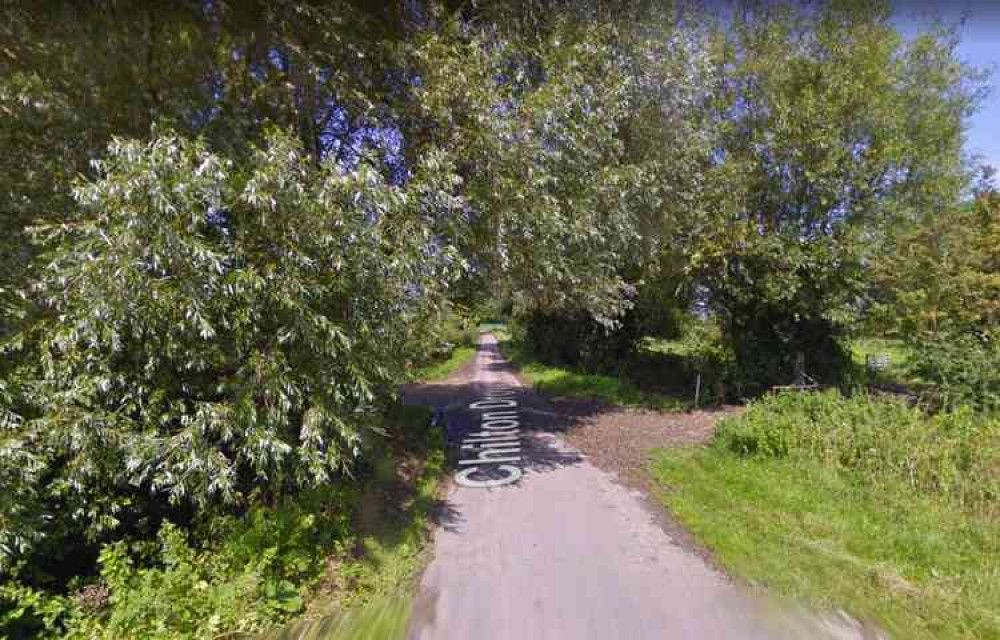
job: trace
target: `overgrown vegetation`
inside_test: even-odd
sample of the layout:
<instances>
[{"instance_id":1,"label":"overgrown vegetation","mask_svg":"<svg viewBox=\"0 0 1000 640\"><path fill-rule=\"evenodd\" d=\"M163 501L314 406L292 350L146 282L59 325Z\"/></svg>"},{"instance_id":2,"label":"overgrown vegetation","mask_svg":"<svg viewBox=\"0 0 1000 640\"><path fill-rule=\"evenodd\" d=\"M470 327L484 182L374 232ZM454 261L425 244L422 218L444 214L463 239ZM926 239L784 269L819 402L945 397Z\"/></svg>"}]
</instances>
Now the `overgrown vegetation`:
<instances>
[{"instance_id":1,"label":"overgrown vegetation","mask_svg":"<svg viewBox=\"0 0 1000 640\"><path fill-rule=\"evenodd\" d=\"M369 469L359 469L361 482L333 489L317 489L255 507L239 517L217 518L189 535L168 520L161 525L154 540L138 538L105 546L99 557L101 579L65 596L52 596L22 584L8 583L0 591L5 606L0 629L8 637L139 638L214 638L222 633L261 631L294 616L344 618L344 612L389 598L405 598L421 566L421 554L444 465L443 437L440 431L428 431L429 409L400 408L393 411L396 438L385 443Z\"/></svg>"},{"instance_id":2,"label":"overgrown vegetation","mask_svg":"<svg viewBox=\"0 0 1000 640\"><path fill-rule=\"evenodd\" d=\"M1000 203L995 185L963 156L964 126L986 87L984 73L959 61L955 32L937 25L906 39L894 28L887 0L827 0L806 8L781 0L745 3L719 21L695 5L606 1L175 3L97 0L89 3L5 3L0 10L0 450L0 571L9 587L0 609L5 624L127 631L151 625L179 637L236 631L288 616L310 575L270 563L256 569L233 562L227 543L259 516L326 496L334 524L353 511L353 497L398 431L392 414L399 382L444 374L469 354L479 319L515 319L516 342L545 364L525 367L545 389L594 393L613 401L675 407L675 397L713 403L755 397L773 386L812 380L849 387L860 380L846 345L856 336L905 337L911 383L924 405L954 415L997 407ZM74 604L83 592L97 601L108 588L114 612ZM156 590L166 593L161 611L133 604ZM948 431L951 418L934 418L933 429ZM232 613L211 613L226 598Z\"/></svg>"},{"instance_id":3,"label":"overgrown vegetation","mask_svg":"<svg viewBox=\"0 0 1000 640\"><path fill-rule=\"evenodd\" d=\"M1000 567L1000 421L967 409L932 415L894 400L860 395L848 398L836 392L772 395L750 406L744 415L724 420L710 448L661 451L650 467L664 501L731 572L777 591L831 608L846 608L857 616L872 618L901 638L1000 638L1000 590L995 579Z\"/></svg>"}]
</instances>

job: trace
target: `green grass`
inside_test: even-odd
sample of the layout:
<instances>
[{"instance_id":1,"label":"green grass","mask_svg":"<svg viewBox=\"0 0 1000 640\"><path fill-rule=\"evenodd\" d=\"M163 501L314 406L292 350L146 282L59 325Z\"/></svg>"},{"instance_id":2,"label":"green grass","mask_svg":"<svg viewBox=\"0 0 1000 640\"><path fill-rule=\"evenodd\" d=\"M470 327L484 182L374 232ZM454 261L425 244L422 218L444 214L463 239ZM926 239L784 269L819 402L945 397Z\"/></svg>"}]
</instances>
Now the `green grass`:
<instances>
[{"instance_id":1,"label":"green grass","mask_svg":"<svg viewBox=\"0 0 1000 640\"><path fill-rule=\"evenodd\" d=\"M887 338L864 337L851 340L849 347L854 363L860 367L865 367L867 356L876 356L889 355L889 365L879 374L881 378L891 381L904 383L908 382L907 366L910 356L910 348L903 340Z\"/></svg>"},{"instance_id":2,"label":"green grass","mask_svg":"<svg viewBox=\"0 0 1000 640\"><path fill-rule=\"evenodd\" d=\"M540 392L553 396L573 396L594 398L612 405L623 406L638 406L667 411L687 409L690 403L677 397L641 390L629 381L615 376L578 372L565 368L545 364L535 360L518 345L512 341L507 333L495 331L503 354L517 367L522 378Z\"/></svg>"},{"instance_id":3,"label":"green grass","mask_svg":"<svg viewBox=\"0 0 1000 640\"><path fill-rule=\"evenodd\" d=\"M641 339L640 348L645 351L679 357L688 357L692 355L694 351L694 346L691 342L680 339L668 340L651 336L647 336Z\"/></svg>"},{"instance_id":4,"label":"green grass","mask_svg":"<svg viewBox=\"0 0 1000 640\"><path fill-rule=\"evenodd\" d=\"M413 379L426 382L444 379L456 372L473 359L476 353L476 348L472 346L459 346L452 350L451 354L445 359L416 368L412 373Z\"/></svg>"},{"instance_id":5,"label":"green grass","mask_svg":"<svg viewBox=\"0 0 1000 640\"><path fill-rule=\"evenodd\" d=\"M259 636L258 640L400 640L405 636L412 609L412 597L392 597L374 601L370 604L344 613L311 620L303 620Z\"/></svg>"},{"instance_id":6,"label":"green grass","mask_svg":"<svg viewBox=\"0 0 1000 640\"><path fill-rule=\"evenodd\" d=\"M429 453L422 473L416 484L414 494L406 500L398 517L383 517L383 521L365 532L360 541L361 556L341 568L340 577L346 578L354 588L342 596L341 603L351 606L394 597L398 594L411 591L424 563L424 547L429 529L429 518L437 503L437 497L445 471L444 437L438 428L433 447ZM375 500L384 500L385 496L375 489Z\"/></svg>"},{"instance_id":7,"label":"green grass","mask_svg":"<svg viewBox=\"0 0 1000 640\"><path fill-rule=\"evenodd\" d=\"M1000 514L997 510L997 434L995 422L967 412L922 418L903 405L865 398L840 398L838 394L788 394L756 402L743 416L725 420L712 447L658 451L649 467L659 499L706 545L729 572L777 592L827 609L842 608L861 618L874 619L899 638L1000 638Z\"/></svg>"},{"instance_id":8,"label":"green grass","mask_svg":"<svg viewBox=\"0 0 1000 640\"><path fill-rule=\"evenodd\" d=\"M852 353L859 364L864 364L866 355L888 354L892 362L901 365L905 364L909 356L910 350L906 343L900 339L868 337L854 339L850 345Z\"/></svg>"}]
</instances>

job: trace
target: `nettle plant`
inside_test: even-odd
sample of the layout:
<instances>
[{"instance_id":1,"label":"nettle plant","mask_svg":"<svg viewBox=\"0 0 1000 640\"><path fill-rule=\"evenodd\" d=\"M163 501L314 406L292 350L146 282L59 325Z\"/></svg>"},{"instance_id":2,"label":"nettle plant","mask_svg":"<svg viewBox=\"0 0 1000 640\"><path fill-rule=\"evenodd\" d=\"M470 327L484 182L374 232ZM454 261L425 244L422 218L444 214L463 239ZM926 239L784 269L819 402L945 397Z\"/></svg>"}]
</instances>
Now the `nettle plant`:
<instances>
[{"instance_id":1,"label":"nettle plant","mask_svg":"<svg viewBox=\"0 0 1000 640\"><path fill-rule=\"evenodd\" d=\"M6 559L55 525L101 536L144 513L153 502L205 509L244 502L251 489L271 499L300 486L322 485L340 477L365 448L367 435L383 428L380 411L405 365L408 344L432 316L463 264L445 239L434 234L435 220L464 206L453 194L458 182L443 157L430 151L403 187L388 183L373 162L346 167L333 161L317 164L287 135L276 133L240 167L212 153L203 144L164 134L147 143L117 140L96 167L99 178L75 189L78 210L68 223L33 230L47 255L35 290L47 313L22 342L37 345L39 366L21 377L26 413L0 433L0 477L18 479L3 490L38 507L33 515L0 513L0 559Z\"/></svg>"}]
</instances>

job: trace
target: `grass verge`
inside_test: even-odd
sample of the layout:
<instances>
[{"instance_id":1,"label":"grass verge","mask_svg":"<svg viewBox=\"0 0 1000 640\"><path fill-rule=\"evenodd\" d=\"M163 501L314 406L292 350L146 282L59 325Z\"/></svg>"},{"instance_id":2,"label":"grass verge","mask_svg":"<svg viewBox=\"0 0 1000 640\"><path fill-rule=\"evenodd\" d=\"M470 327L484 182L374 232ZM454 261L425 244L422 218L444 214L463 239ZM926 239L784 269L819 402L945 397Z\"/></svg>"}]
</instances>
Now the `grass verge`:
<instances>
[{"instance_id":1,"label":"grass verge","mask_svg":"<svg viewBox=\"0 0 1000 640\"><path fill-rule=\"evenodd\" d=\"M886 418L905 409L872 408L870 399L829 400L819 394L807 400L764 400L741 417L725 420L712 447L658 451L649 467L658 496L691 532L708 547L729 572L775 591L824 608L842 608L861 618L874 619L897 638L1000 639L1000 518L984 503L997 498L980 492L975 502L970 491L957 492L954 485L934 486L921 477L920 460L930 460L942 470L951 464L943 454L961 434L955 430L939 443L929 442L919 425L902 425ZM863 422L869 430L884 430L906 443L921 441L925 453L911 454L907 445L883 457L885 473L876 478L871 461L852 456L859 442L871 459L878 458L888 441L875 446L868 435L856 436ZM969 481L990 487L989 467L964 458L957 461L960 472L976 475ZM824 434L822 448L810 437L782 438L760 432L769 423L772 431L789 429ZM969 428L966 435L980 448L990 448L990 426ZM782 443L781 448L746 447L749 438ZM909 464L916 476L889 469ZM849 404L823 412L820 404ZM948 420L933 425L944 432ZM789 417L798 410L799 423Z\"/></svg>"},{"instance_id":2,"label":"grass verge","mask_svg":"<svg viewBox=\"0 0 1000 640\"><path fill-rule=\"evenodd\" d=\"M460 346L453 349L449 356L445 359L428 364L415 369L412 374L414 380L427 382L446 378L460 369L475 357L476 351L475 346Z\"/></svg>"},{"instance_id":3,"label":"grass verge","mask_svg":"<svg viewBox=\"0 0 1000 640\"><path fill-rule=\"evenodd\" d=\"M258 640L401 640L405 637L411 613L412 599L404 596L397 596L377 600L365 606L353 609L342 614L327 616L323 618L302 620L258 637Z\"/></svg>"},{"instance_id":4,"label":"grass verge","mask_svg":"<svg viewBox=\"0 0 1000 640\"><path fill-rule=\"evenodd\" d=\"M319 640L349 638L380 640L403 639L407 627L417 580L423 568L431 517L445 472L444 434L439 429L433 429L422 444L424 456L417 467L410 461L387 457L377 466L376 477L382 479L361 495L356 510L357 539L350 553L333 558L312 600L308 617L261 636L259 640ZM429 417L425 408L403 407L403 411L420 417L421 425L425 425Z\"/></svg>"}]
</instances>

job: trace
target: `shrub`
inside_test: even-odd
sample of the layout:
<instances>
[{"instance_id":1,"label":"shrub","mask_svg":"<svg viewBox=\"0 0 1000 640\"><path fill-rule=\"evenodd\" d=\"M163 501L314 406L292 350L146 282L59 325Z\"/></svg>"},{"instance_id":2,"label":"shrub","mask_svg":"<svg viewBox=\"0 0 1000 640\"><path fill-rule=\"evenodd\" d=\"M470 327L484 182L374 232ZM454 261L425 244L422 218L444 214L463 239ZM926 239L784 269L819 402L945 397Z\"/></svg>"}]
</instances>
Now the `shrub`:
<instances>
[{"instance_id":1,"label":"shrub","mask_svg":"<svg viewBox=\"0 0 1000 640\"><path fill-rule=\"evenodd\" d=\"M351 546L349 501L342 491L306 494L275 508L253 508L245 517L217 519L203 538L223 541L200 549L193 547L182 529L168 522L161 527L155 542L113 543L100 550L100 579L70 598L11 583L0 590L0 633L7 637L64 637L91 640L95 638L163 638L214 637L221 632L260 631L302 610L304 592L325 568L325 556L333 548Z\"/></svg>"},{"instance_id":2,"label":"shrub","mask_svg":"<svg viewBox=\"0 0 1000 640\"><path fill-rule=\"evenodd\" d=\"M846 397L835 391L818 393L785 393L767 396L751 405L742 416L722 420L717 437L718 445L741 456L806 456L855 474L870 483L901 482L916 490L937 493L970 508L996 511L1000 506L1000 421L994 416L980 414L966 408L931 416L898 400L861 395Z\"/></svg>"},{"instance_id":3,"label":"shrub","mask_svg":"<svg viewBox=\"0 0 1000 640\"><path fill-rule=\"evenodd\" d=\"M616 326L609 326L596 320L588 312L548 312L536 310L519 319L514 325L516 339L522 342L535 358L547 364L566 365L588 371L615 371L635 350L641 337L633 317L627 314L621 318Z\"/></svg>"},{"instance_id":4,"label":"shrub","mask_svg":"<svg viewBox=\"0 0 1000 640\"><path fill-rule=\"evenodd\" d=\"M995 341L975 334L967 334L927 336L913 344L913 355L909 362L909 367L913 373L932 386L924 391L924 395L937 406L946 408L969 405L981 410L1000 411L1000 348Z\"/></svg>"},{"instance_id":5,"label":"shrub","mask_svg":"<svg viewBox=\"0 0 1000 640\"><path fill-rule=\"evenodd\" d=\"M396 589L407 575L399 568L366 561L359 549L361 513L375 496L409 497L410 505L391 526L393 540L397 529L406 527L400 538L408 554L418 556L433 490L443 469L443 432L426 428L430 412L423 408L394 405L388 416L399 428L380 450L389 478L368 469L360 482L304 491L271 505L256 505L241 516L219 516L189 532L167 521L152 538L110 543L100 549L98 575L69 583L68 596L12 582L0 585L0 638L62 638L88 640L127 638L170 639L232 637L251 637L304 611L307 599L315 596L328 581L351 588L327 594L346 604L349 597L361 604L384 593L371 587L374 582ZM405 459L411 475L403 476L394 466ZM402 506L391 502L378 506L396 510Z\"/></svg>"},{"instance_id":6,"label":"shrub","mask_svg":"<svg viewBox=\"0 0 1000 640\"><path fill-rule=\"evenodd\" d=\"M69 598L47 594L43 591L13 582L0 584L0 637L13 639L28 638L42 639L57 638L62 635L62 624L73 611L73 605Z\"/></svg>"},{"instance_id":7,"label":"shrub","mask_svg":"<svg viewBox=\"0 0 1000 640\"><path fill-rule=\"evenodd\" d=\"M276 133L239 170L198 143L164 134L151 142L115 141L97 168L101 177L76 189L78 209L71 223L34 230L47 253L36 290L47 312L23 340L33 350L16 380L29 412L0 430L0 477L11 500L0 501L0 569L44 535L109 540L121 536L124 525L146 521L154 528L168 507L202 512L245 504L251 490L273 498L339 478L363 450L365 439L384 426L380 413L402 375L413 335L424 332L458 266L450 248L430 229L427 218L446 212L455 199L446 191L454 184L445 164L429 156L430 169L417 165L405 186L394 186L364 162L352 171L331 159L318 167L289 137Z\"/></svg>"}]
</instances>

